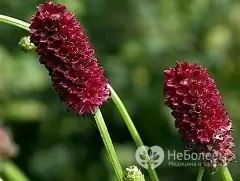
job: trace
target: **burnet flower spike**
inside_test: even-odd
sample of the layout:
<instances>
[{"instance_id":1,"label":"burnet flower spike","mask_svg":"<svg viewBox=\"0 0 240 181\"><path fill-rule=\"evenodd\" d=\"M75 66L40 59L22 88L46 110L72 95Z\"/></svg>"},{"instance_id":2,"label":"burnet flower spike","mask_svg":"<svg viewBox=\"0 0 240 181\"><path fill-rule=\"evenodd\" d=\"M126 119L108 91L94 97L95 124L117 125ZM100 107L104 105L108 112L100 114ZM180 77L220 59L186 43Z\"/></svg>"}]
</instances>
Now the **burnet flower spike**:
<instances>
[{"instance_id":1,"label":"burnet flower spike","mask_svg":"<svg viewBox=\"0 0 240 181\"><path fill-rule=\"evenodd\" d=\"M62 101L66 102L69 109L80 115L85 114L94 113L95 108L101 106L109 97L110 92L107 87L108 81L104 75L104 71L97 61L95 53L89 42L88 38L79 22L76 19L72 13L67 11L65 5L55 4L50 1L44 2L46 3L38 5L36 14L31 18L30 33L30 40L36 47L36 51L40 56L40 63L46 67L52 80L53 87Z\"/></svg>"},{"instance_id":2,"label":"burnet flower spike","mask_svg":"<svg viewBox=\"0 0 240 181\"><path fill-rule=\"evenodd\" d=\"M232 129L231 121L223 105L220 94L213 79L209 75L207 69L199 65L183 60L178 62L175 67L167 68L164 72L164 88L165 104L172 110L171 114L175 119L175 125L184 142L186 149L190 150L193 152L201 154L201 160L204 167L214 168L224 166L226 166L235 159L233 138L231 133Z\"/></svg>"}]
</instances>

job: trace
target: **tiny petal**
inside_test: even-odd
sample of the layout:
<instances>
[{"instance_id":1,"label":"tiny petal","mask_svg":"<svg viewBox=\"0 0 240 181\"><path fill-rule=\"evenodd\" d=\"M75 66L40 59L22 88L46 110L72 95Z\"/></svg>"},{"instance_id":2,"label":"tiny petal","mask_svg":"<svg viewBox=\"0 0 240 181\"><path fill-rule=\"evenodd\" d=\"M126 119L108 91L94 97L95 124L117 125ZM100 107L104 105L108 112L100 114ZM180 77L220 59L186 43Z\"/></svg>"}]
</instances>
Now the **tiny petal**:
<instances>
[{"instance_id":1,"label":"tiny petal","mask_svg":"<svg viewBox=\"0 0 240 181\"><path fill-rule=\"evenodd\" d=\"M177 62L177 66L168 68L164 72L164 88L165 104L172 110L171 114L175 119L175 125L184 141L186 148L192 151L203 154L202 161L205 166L214 167L222 165L226 165L235 159L233 138L231 132L231 121L223 106L220 94L216 87L214 80L209 75L206 68L199 65L186 62Z\"/></svg>"},{"instance_id":2,"label":"tiny petal","mask_svg":"<svg viewBox=\"0 0 240 181\"><path fill-rule=\"evenodd\" d=\"M30 33L30 40L36 47L36 51L40 56L40 63L44 65L49 72L54 90L58 93L60 100L65 101L69 109L80 115L90 113L94 113L95 109L103 104L109 97L110 92L107 87L108 81L104 75L104 71L101 66L97 63L97 59L94 51L89 42L88 38L79 22L76 19L72 13L67 11L65 6L59 4L55 4L50 1L44 2L46 3L38 5L36 14L31 18Z\"/></svg>"}]
</instances>

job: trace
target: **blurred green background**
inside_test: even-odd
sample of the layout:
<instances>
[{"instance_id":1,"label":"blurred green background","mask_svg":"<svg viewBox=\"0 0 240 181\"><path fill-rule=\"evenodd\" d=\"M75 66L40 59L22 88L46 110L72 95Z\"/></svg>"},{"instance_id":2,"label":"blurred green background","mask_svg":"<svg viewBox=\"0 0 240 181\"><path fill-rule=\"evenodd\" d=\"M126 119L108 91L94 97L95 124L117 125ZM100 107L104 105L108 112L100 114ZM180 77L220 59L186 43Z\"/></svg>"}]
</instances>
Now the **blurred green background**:
<instances>
[{"instance_id":1,"label":"blurred green background","mask_svg":"<svg viewBox=\"0 0 240 181\"><path fill-rule=\"evenodd\" d=\"M183 150L183 145L174 125L168 109L164 106L162 93L163 79L163 70L167 67L175 65L177 59L186 58L208 67L210 74L215 78L217 85L221 92L227 110L233 122L237 161L240 153L238 143L240 139L240 86L239 82L240 72L240 2L236 0L180 0L176 1L160 0L60 0L56 2L66 4L71 11L75 12L78 19L85 28L112 85L121 97L129 111L139 132L146 145L159 145L166 149ZM28 35L26 31L4 24L0 24L0 120L11 129L15 141L19 147L19 154L12 160L34 181L83 181L116 180L94 121L91 117L78 117L67 111L65 105L61 103L52 88L47 72L38 62L38 58L34 52L26 53L19 48L18 43L21 37ZM105 118L122 164L128 166L136 163L134 156L136 148L128 132L111 100L101 108ZM36 5L44 1L30 0L0 0L0 13L27 21L34 14ZM187 181L196 180L197 168L193 167L170 167L166 161L156 169L161 181L173 181L180 180ZM240 179L240 163L234 162L229 167L235 181ZM206 173L203 180L216 181L220 180L217 173L210 178L210 173Z\"/></svg>"}]
</instances>

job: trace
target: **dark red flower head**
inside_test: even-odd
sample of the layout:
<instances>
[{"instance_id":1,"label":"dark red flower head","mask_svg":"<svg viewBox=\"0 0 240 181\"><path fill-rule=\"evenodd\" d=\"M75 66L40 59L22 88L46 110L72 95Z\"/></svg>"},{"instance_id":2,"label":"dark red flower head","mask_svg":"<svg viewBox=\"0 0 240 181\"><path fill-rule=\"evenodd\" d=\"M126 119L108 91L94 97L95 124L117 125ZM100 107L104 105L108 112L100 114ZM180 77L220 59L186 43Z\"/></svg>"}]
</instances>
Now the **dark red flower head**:
<instances>
[{"instance_id":1,"label":"dark red flower head","mask_svg":"<svg viewBox=\"0 0 240 181\"><path fill-rule=\"evenodd\" d=\"M177 62L176 67L167 68L164 72L165 76L164 81L164 95L166 100L165 103L172 111L171 113L175 119L175 125L183 139L187 149L201 154L203 156L201 160L205 166L214 167L222 165L226 165L233 160L235 156L233 151L234 147L233 139L231 133L231 122L221 100L221 97L213 79L208 74L207 69L206 69L199 65L185 62Z\"/></svg>"},{"instance_id":2,"label":"dark red flower head","mask_svg":"<svg viewBox=\"0 0 240 181\"><path fill-rule=\"evenodd\" d=\"M93 113L95 108L103 104L109 97L110 92L107 86L108 81L104 76L104 70L98 65L95 53L89 42L88 38L83 29L72 13L67 11L65 6L48 1L38 6L36 14L31 18L30 35L31 42L35 44L37 53L40 55L40 63L45 65L53 82L53 86L62 101L66 102L69 109L79 114Z\"/></svg>"}]
</instances>

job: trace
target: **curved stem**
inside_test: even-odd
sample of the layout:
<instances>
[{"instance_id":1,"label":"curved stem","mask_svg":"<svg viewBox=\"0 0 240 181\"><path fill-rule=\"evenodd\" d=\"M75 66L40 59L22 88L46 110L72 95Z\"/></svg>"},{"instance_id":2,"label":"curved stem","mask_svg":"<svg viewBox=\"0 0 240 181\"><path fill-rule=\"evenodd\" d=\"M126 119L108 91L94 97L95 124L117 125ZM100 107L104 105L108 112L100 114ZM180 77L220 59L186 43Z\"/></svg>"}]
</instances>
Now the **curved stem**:
<instances>
[{"instance_id":1,"label":"curved stem","mask_svg":"<svg viewBox=\"0 0 240 181\"><path fill-rule=\"evenodd\" d=\"M125 123L128 128L131 135L134 141L138 147L143 145L143 141L142 141L138 132L134 125L132 120L127 111L123 103L117 94L111 86L111 85L108 84L108 88L109 88L111 93L111 97L113 101L116 105L122 117L125 122Z\"/></svg>"},{"instance_id":2,"label":"curved stem","mask_svg":"<svg viewBox=\"0 0 240 181\"><path fill-rule=\"evenodd\" d=\"M143 142L134 124L125 107L123 103L117 94L111 86L111 85L108 84L108 88L109 88L111 93L111 97L113 101L118 109L129 131L135 143L138 147L144 146ZM157 175L155 170L152 167L150 159L148 159L148 169L149 175L152 181L159 181L159 179Z\"/></svg>"},{"instance_id":3,"label":"curved stem","mask_svg":"<svg viewBox=\"0 0 240 181\"><path fill-rule=\"evenodd\" d=\"M109 156L114 169L118 179L120 181L123 179L123 172L120 164L118 160L117 155L116 153L112 142L107 128L104 121L103 117L99 108L97 108L95 112L94 118L96 122L98 128L104 143L106 149Z\"/></svg>"},{"instance_id":4,"label":"curved stem","mask_svg":"<svg viewBox=\"0 0 240 181\"><path fill-rule=\"evenodd\" d=\"M26 30L29 31L29 28L30 24L20 20L7 16L3 15L0 14L0 22L6 23L12 25L13 25Z\"/></svg>"},{"instance_id":5,"label":"curved stem","mask_svg":"<svg viewBox=\"0 0 240 181\"><path fill-rule=\"evenodd\" d=\"M233 180L229 171L227 167L221 167L220 166L219 171L223 180L224 181L233 181Z\"/></svg>"},{"instance_id":6,"label":"curved stem","mask_svg":"<svg viewBox=\"0 0 240 181\"><path fill-rule=\"evenodd\" d=\"M202 179L204 172L204 167L199 167L197 179L197 181L202 181Z\"/></svg>"}]
</instances>

